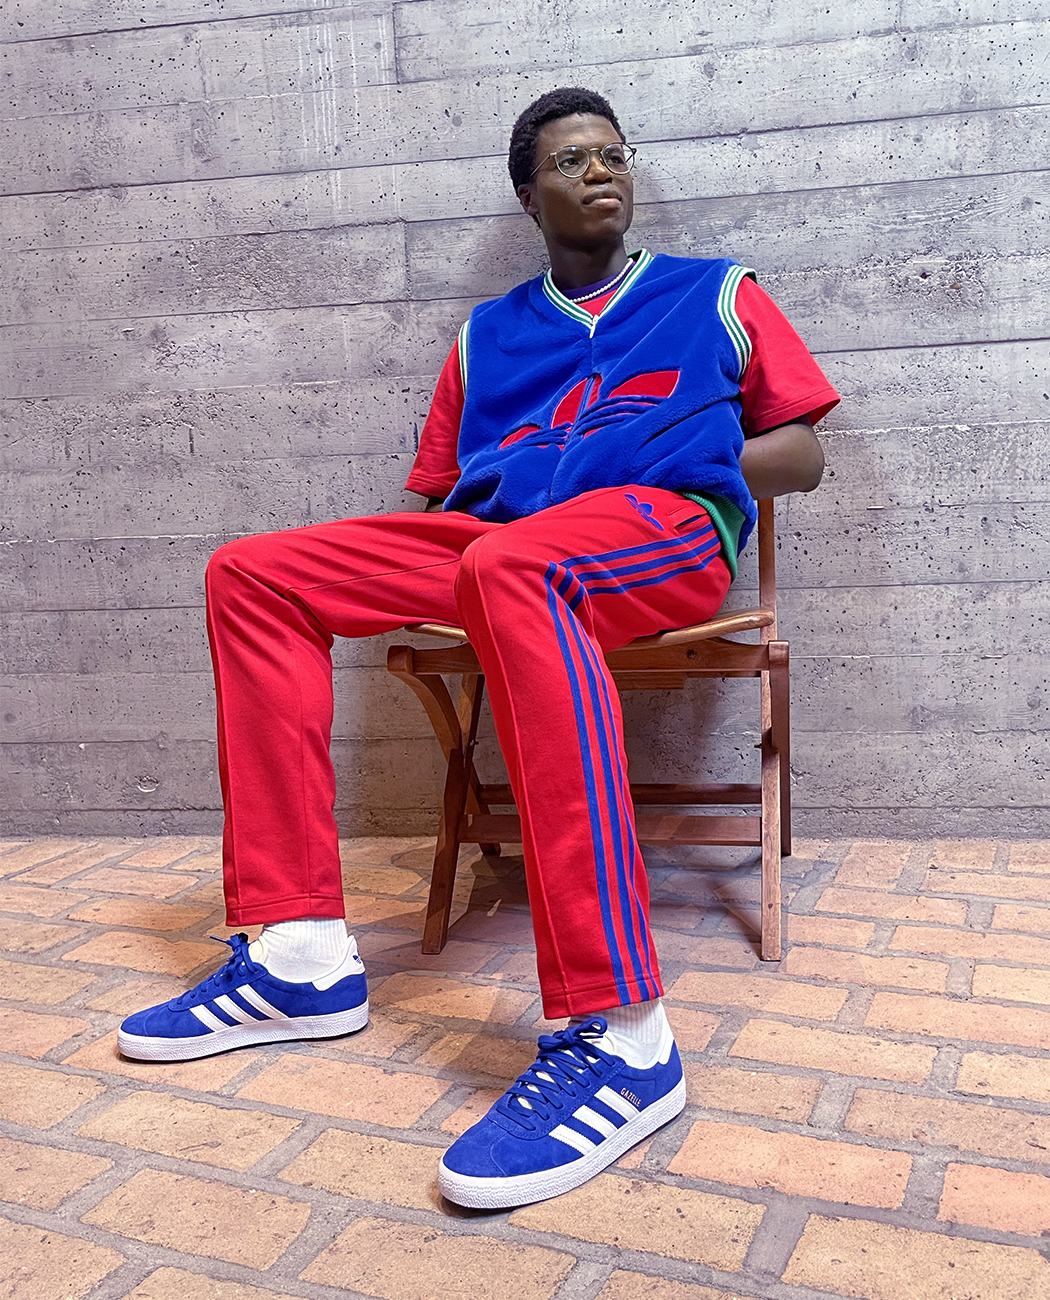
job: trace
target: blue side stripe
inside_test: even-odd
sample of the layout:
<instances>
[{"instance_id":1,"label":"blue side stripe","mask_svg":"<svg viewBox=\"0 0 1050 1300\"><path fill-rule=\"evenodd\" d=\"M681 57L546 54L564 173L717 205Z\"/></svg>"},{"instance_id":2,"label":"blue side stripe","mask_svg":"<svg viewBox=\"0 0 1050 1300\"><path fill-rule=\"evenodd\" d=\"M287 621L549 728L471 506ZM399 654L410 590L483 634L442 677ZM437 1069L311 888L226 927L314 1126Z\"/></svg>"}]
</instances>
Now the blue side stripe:
<instances>
[{"instance_id":1,"label":"blue side stripe","mask_svg":"<svg viewBox=\"0 0 1050 1300\"><path fill-rule=\"evenodd\" d=\"M712 537L712 543L705 552L697 552L699 563L684 563L673 569L664 569L660 572L628 583L609 582L601 587L594 584L599 580L604 580L605 576L600 570L593 575L571 575L559 585L559 595L566 599L571 610L576 610L586 594L617 594L640 587L653 585L684 573L703 571L720 552L720 543L716 537ZM566 593L575 581L580 584L571 598L566 598Z\"/></svg>"},{"instance_id":2,"label":"blue side stripe","mask_svg":"<svg viewBox=\"0 0 1050 1300\"><path fill-rule=\"evenodd\" d=\"M628 870L628 862L632 867L638 847L632 818L626 812L629 787L616 742L613 708L603 664L598 659L593 646L583 637L578 622L573 622L583 642L583 650L591 673L600 686L603 707L601 713L610 757L615 759L615 773L610 774L612 787L609 796L611 806L621 812L617 824L619 848L618 858L622 865L622 873L618 872L621 898L629 898L631 912L638 925L638 933L641 937L644 954L638 954L634 939L634 931L625 918L623 927L633 957L642 962L645 971L636 969L636 975L641 985L655 998L657 994L648 934L648 924L641 902ZM626 845L621 834L626 830Z\"/></svg>"},{"instance_id":3,"label":"blue side stripe","mask_svg":"<svg viewBox=\"0 0 1050 1300\"><path fill-rule=\"evenodd\" d=\"M678 545L690 544L715 533L713 526L709 524L689 533L670 538L659 539L640 545L598 555L584 555L561 561L561 567L574 569L591 564L607 566L617 561L626 561L657 555Z\"/></svg>"},{"instance_id":4,"label":"blue side stripe","mask_svg":"<svg viewBox=\"0 0 1050 1300\"><path fill-rule=\"evenodd\" d=\"M587 585L586 589L589 594L615 594L642 587L655 585L668 579L685 573L703 571L709 564L712 558L719 553L720 548L716 548L711 554L698 563L683 565L648 578L639 579L631 583L600 586Z\"/></svg>"},{"instance_id":5,"label":"blue side stripe","mask_svg":"<svg viewBox=\"0 0 1050 1300\"><path fill-rule=\"evenodd\" d=\"M635 587L652 585L686 572L703 570L720 551L716 532L709 524L689 534L595 556L580 556L547 566L548 602L570 684L579 735L596 863L600 869L598 889L604 929L618 990L624 997L623 974L607 888L608 872L599 805L599 780L583 738L587 732L582 683L571 655L561 610L575 611L585 595L629 590ZM647 926L640 899L629 878L627 863L633 864L637 847L632 820L625 814L627 782L615 740L612 705L604 669L575 617L568 623L582 660L597 738L615 858L615 871L620 897L628 902L623 927L636 982L653 997L657 996ZM639 952L633 922L637 923L645 953ZM614 581L628 575L640 575L631 583ZM616 569L610 567L615 561L636 561ZM670 560L679 562L671 569L661 568ZM559 568L562 572L556 587L553 580ZM575 571L592 565L590 573ZM655 566L663 569L658 575L651 572ZM566 600L572 586L578 589Z\"/></svg>"},{"instance_id":6,"label":"blue side stripe","mask_svg":"<svg viewBox=\"0 0 1050 1300\"><path fill-rule=\"evenodd\" d=\"M599 579L615 584L603 589L608 592L626 591L635 586L649 585L680 573L689 571L688 567L652 576L653 560L658 564L695 559L703 560L695 568L701 571L720 550L720 542L713 528L707 528L684 538L655 544L662 551L658 559L655 555L648 563L632 565L614 570L601 562L607 557L583 557L562 563L566 572L558 588L559 595L565 596L574 580L585 584L588 590L595 590L593 583ZM617 578L640 573L649 575L640 582L629 584L616 584ZM582 597L582 591L578 591L570 601L570 606L575 609ZM593 566L587 574L581 574L575 571L584 562ZM678 554L673 557L665 555L668 550L677 550ZM684 545L696 538L696 545ZM615 558L614 552L609 558Z\"/></svg>"},{"instance_id":7,"label":"blue side stripe","mask_svg":"<svg viewBox=\"0 0 1050 1300\"><path fill-rule=\"evenodd\" d=\"M615 568L610 566L609 561L621 558L616 555L593 557L583 557L565 562L564 566L579 577L627 577L633 574L651 571L655 557L652 553L659 547L662 554L673 550L684 559L697 557L703 554L711 541L718 541L718 535L711 526L683 537L656 543L649 556L640 562ZM581 575L576 572L587 561L596 566L589 574Z\"/></svg>"},{"instance_id":8,"label":"blue side stripe","mask_svg":"<svg viewBox=\"0 0 1050 1300\"><path fill-rule=\"evenodd\" d=\"M616 785L613 770L613 755L617 749L612 721L607 709L608 696L602 701L605 683L604 674L597 670L590 651L590 646L577 619L572 618L570 626L584 663L587 687L598 740L602 783L604 789L613 846L616 883L620 900L630 899L634 892L629 879L624 828L631 825ZM641 957L627 916L622 916L622 926L635 979L643 989L648 986Z\"/></svg>"},{"instance_id":9,"label":"blue side stripe","mask_svg":"<svg viewBox=\"0 0 1050 1300\"><path fill-rule=\"evenodd\" d=\"M598 874L598 894L604 932L618 994L623 1002L630 999L612 918L610 901L602 883L607 871L595 780L589 760L589 747L585 742L587 723L579 682L573 669L568 641L559 612L564 608L554 592L552 579L559 567L553 562L548 566L546 577L548 603L566 670L572 697L582 760L592 837Z\"/></svg>"}]
</instances>

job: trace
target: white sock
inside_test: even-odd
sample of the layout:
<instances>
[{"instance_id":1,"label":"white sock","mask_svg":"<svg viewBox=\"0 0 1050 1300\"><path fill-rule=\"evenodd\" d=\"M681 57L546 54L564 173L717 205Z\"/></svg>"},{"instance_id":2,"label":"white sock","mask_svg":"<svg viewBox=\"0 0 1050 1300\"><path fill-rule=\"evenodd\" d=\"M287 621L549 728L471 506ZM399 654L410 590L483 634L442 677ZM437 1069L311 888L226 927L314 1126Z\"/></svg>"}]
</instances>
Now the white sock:
<instances>
[{"instance_id":1,"label":"white sock","mask_svg":"<svg viewBox=\"0 0 1050 1300\"><path fill-rule=\"evenodd\" d=\"M350 941L343 918L319 918L309 917L264 925L262 933L249 947L249 957L265 967L270 974L281 980L300 983L311 981L329 972L344 959Z\"/></svg>"},{"instance_id":2,"label":"white sock","mask_svg":"<svg viewBox=\"0 0 1050 1300\"><path fill-rule=\"evenodd\" d=\"M637 1068L650 1068L658 1062L667 1062L674 1039L661 999L620 1006L592 1013L588 1016L573 1016L569 1025L577 1025L599 1014L606 1020L608 1029L598 1045L624 1059L628 1065Z\"/></svg>"}]
</instances>

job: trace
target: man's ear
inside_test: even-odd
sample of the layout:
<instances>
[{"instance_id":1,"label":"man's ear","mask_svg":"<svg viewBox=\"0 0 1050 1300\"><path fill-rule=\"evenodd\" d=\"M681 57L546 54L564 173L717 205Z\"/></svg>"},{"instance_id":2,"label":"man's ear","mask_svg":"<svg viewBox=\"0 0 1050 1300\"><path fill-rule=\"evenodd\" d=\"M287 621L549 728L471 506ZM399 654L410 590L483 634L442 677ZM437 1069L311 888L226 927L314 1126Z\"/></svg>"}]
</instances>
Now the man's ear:
<instances>
[{"instance_id":1,"label":"man's ear","mask_svg":"<svg viewBox=\"0 0 1050 1300\"><path fill-rule=\"evenodd\" d=\"M536 218L537 212L532 199L532 186L528 182L517 186L517 195L520 203L526 214Z\"/></svg>"}]
</instances>

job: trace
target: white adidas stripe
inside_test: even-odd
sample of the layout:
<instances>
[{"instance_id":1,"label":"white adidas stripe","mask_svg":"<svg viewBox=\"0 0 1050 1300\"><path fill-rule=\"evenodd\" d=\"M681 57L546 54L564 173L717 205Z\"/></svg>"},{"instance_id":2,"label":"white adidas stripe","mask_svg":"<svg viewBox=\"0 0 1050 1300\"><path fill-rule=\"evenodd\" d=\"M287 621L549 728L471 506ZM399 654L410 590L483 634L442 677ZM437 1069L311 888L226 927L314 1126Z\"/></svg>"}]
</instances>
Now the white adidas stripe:
<instances>
[{"instance_id":1,"label":"white adidas stripe","mask_svg":"<svg viewBox=\"0 0 1050 1300\"><path fill-rule=\"evenodd\" d=\"M245 984L236 990L239 996L271 1019L283 1020L288 1018L285 1013L281 1012L270 1004L260 995L254 989L250 984Z\"/></svg>"},{"instance_id":2,"label":"white adidas stripe","mask_svg":"<svg viewBox=\"0 0 1050 1300\"><path fill-rule=\"evenodd\" d=\"M596 1098L628 1120L635 1118L641 1111L624 1097L612 1091L607 1085L603 1085L595 1094Z\"/></svg>"},{"instance_id":3,"label":"white adidas stripe","mask_svg":"<svg viewBox=\"0 0 1050 1300\"><path fill-rule=\"evenodd\" d=\"M574 1118L601 1134L603 1138L609 1137L618 1130L618 1126L586 1105L582 1105L574 1113Z\"/></svg>"},{"instance_id":4,"label":"white adidas stripe","mask_svg":"<svg viewBox=\"0 0 1050 1300\"><path fill-rule=\"evenodd\" d=\"M275 1020L284 1020L289 1018L269 1003L248 983L236 989L237 994L268 1018ZM255 1025L261 1022L235 1003L228 995L221 995L213 1000L213 1005L221 1010L241 1024ZM215 1015L207 1006L199 1005L190 1008L191 1012L212 1032L230 1028L228 1024Z\"/></svg>"},{"instance_id":5,"label":"white adidas stripe","mask_svg":"<svg viewBox=\"0 0 1050 1300\"><path fill-rule=\"evenodd\" d=\"M620 1127L583 1103L573 1114L574 1119L594 1130L604 1141L617 1132ZM556 1138L586 1156L600 1144L564 1124L560 1124L551 1130L550 1136ZM640 1113L630 1102L614 1093L608 1087L602 1087L595 1096L629 1121Z\"/></svg>"},{"instance_id":6,"label":"white adidas stripe","mask_svg":"<svg viewBox=\"0 0 1050 1300\"><path fill-rule=\"evenodd\" d=\"M222 1030L230 1027L213 1014L206 1006L198 1005L190 1008L191 1012L203 1024L212 1031Z\"/></svg>"},{"instance_id":7,"label":"white adidas stripe","mask_svg":"<svg viewBox=\"0 0 1050 1300\"><path fill-rule=\"evenodd\" d=\"M550 1136L558 1139L584 1155L594 1150L598 1144L588 1139L576 1131L564 1125L559 1125L551 1130Z\"/></svg>"},{"instance_id":8,"label":"white adidas stripe","mask_svg":"<svg viewBox=\"0 0 1050 1300\"><path fill-rule=\"evenodd\" d=\"M255 1024L259 1023L257 1018L253 1016L235 1003L228 995L221 995L213 1000L213 1005L221 1009L235 1020L243 1024Z\"/></svg>"}]
</instances>

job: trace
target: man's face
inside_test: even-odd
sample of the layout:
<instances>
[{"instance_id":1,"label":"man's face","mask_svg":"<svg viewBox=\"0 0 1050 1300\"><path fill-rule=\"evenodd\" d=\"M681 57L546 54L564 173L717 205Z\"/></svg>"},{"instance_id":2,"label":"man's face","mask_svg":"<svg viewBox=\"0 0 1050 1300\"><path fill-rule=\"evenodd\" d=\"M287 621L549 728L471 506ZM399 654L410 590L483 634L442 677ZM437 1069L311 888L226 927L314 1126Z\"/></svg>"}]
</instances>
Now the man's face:
<instances>
[{"instance_id":1,"label":"man's face","mask_svg":"<svg viewBox=\"0 0 1050 1300\"><path fill-rule=\"evenodd\" d=\"M607 169L597 153L592 153L587 171L579 178L566 177L558 170L550 153L570 145L593 149L621 142L618 133L606 118L589 114L574 114L545 124L538 134L534 161L541 166L529 182L519 187L519 198L526 213L538 218L545 240L567 248L582 249L596 248L622 237L630 226L633 215L633 180L630 174L614 174Z\"/></svg>"}]
</instances>

